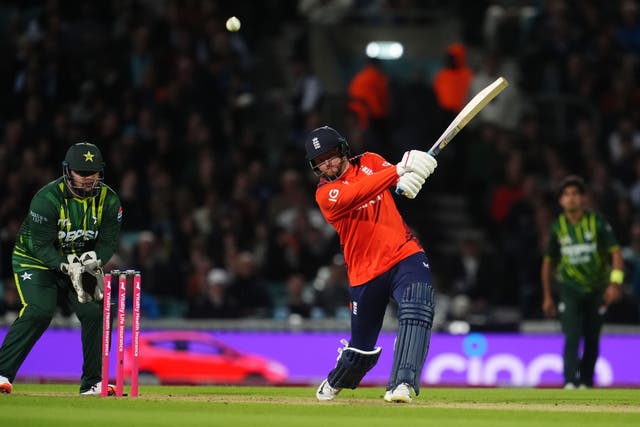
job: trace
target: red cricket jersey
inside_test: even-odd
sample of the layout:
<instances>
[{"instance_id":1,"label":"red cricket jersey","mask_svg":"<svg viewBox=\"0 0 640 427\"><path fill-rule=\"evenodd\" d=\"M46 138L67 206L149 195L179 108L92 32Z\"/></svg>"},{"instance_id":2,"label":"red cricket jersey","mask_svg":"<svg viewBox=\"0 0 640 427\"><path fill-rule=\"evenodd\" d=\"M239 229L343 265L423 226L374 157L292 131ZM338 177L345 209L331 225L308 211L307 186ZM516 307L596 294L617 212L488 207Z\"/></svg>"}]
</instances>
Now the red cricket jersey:
<instances>
[{"instance_id":1,"label":"red cricket jersey","mask_svg":"<svg viewBox=\"0 0 640 427\"><path fill-rule=\"evenodd\" d=\"M395 185L398 179L396 167L387 162L379 155L367 152L357 158L340 179L332 182L321 181L316 192L316 200L325 218L338 232L348 270L349 281L351 286L361 285L384 273L404 258L421 251L422 248L405 223L398 211L389 188Z\"/></svg>"}]
</instances>

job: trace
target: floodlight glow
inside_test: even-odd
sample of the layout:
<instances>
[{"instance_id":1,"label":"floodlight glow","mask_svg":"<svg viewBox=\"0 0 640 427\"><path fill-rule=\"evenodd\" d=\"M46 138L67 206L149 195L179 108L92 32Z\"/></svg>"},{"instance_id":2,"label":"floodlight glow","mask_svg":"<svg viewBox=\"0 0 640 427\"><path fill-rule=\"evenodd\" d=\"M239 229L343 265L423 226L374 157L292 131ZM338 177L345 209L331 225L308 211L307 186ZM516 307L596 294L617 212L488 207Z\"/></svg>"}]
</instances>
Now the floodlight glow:
<instances>
[{"instance_id":1,"label":"floodlight glow","mask_svg":"<svg viewBox=\"0 0 640 427\"><path fill-rule=\"evenodd\" d=\"M367 56L371 58L375 58L383 60L394 60L398 59L403 56L404 49L402 44L398 42L392 41L372 41L367 44L366 51Z\"/></svg>"},{"instance_id":2,"label":"floodlight glow","mask_svg":"<svg viewBox=\"0 0 640 427\"><path fill-rule=\"evenodd\" d=\"M380 47L377 43L373 42L369 42L366 48L366 53L368 57L373 58L377 58L380 53Z\"/></svg>"}]
</instances>

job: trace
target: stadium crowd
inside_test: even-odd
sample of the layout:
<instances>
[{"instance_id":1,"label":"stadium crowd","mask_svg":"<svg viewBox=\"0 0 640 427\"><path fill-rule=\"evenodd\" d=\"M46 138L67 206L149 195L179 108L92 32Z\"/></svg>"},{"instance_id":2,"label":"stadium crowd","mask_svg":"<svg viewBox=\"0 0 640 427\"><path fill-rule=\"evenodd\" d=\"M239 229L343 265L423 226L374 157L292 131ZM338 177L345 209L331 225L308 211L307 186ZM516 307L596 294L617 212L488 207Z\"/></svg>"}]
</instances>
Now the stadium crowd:
<instances>
[{"instance_id":1,"label":"stadium crowd","mask_svg":"<svg viewBox=\"0 0 640 427\"><path fill-rule=\"evenodd\" d=\"M304 29L311 22L329 26L355 19L373 25L389 14L428 7L417 1L272 1L268 2L197 0L80 2L82 1L9 2L0 7L0 284L0 314L15 313L21 304L11 274L11 248L34 191L61 174L61 160L69 144L87 139L100 147L107 161L105 182L121 196L124 213L121 247L110 266L141 269L144 282L143 315L149 318L177 317L184 318L344 318L348 313L346 274L335 232L324 222L313 199L315 181L301 151L300 134L325 122L322 83L311 69L303 35L292 49L292 69L272 82L259 51L282 39L286 22ZM610 310L610 321L639 323L640 277L640 16L636 0L594 1L549 0L542 2L474 1L473 13L462 2L447 8L461 25L460 43L443 47L442 79L388 82L389 110L384 117L370 117L345 101L345 122L333 124L344 130L355 152L377 147L396 162L408 137L414 146L430 142L417 137L432 111L429 136L437 136L459 109L460 103L501 74L510 78L511 88L478 117L478 123L449 148L424 199L446 192L463 196L480 237L463 238L456 253L434 257L433 268L441 296L467 295L470 307L462 315L487 312L496 306L515 306L524 318L541 318L539 269L551 222L557 209L554 187L568 173L582 174L590 186L590 206L605 214L614 227L626 261L625 299ZM426 235L426 251L442 242L428 238L436 225L411 221L417 233ZM289 127L280 135L273 135L268 121L275 116L285 117ZM241 32L226 32L223 21L233 14L243 17ZM289 96L286 103L271 98L269 88L284 83ZM444 102L457 94L458 104ZM326 11L333 3L347 5Z\"/></svg>"}]
</instances>

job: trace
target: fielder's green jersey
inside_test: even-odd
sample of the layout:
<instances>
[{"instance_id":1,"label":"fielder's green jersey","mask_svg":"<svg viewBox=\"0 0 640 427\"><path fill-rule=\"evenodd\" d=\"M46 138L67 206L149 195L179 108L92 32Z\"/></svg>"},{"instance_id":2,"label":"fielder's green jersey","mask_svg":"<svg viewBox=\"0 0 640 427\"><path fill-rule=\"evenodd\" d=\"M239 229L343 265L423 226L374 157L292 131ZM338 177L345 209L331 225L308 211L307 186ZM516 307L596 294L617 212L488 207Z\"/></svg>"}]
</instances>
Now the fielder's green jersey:
<instances>
[{"instance_id":1,"label":"fielder's green jersey","mask_svg":"<svg viewBox=\"0 0 640 427\"><path fill-rule=\"evenodd\" d=\"M122 211L119 198L111 188L103 184L97 196L84 199L74 198L66 188L63 176L39 189L31 201L29 213L23 222L16 240L12 258L14 273L34 268L43 269L59 269L60 264L67 261L66 254L81 254L87 251L94 250L105 265L116 250L122 218Z\"/></svg>"},{"instance_id":2,"label":"fielder's green jersey","mask_svg":"<svg viewBox=\"0 0 640 427\"><path fill-rule=\"evenodd\" d=\"M557 271L559 280L562 284L581 292L586 292L605 289L609 281L611 253L619 247L610 225L600 216L587 210L577 224L571 224L564 214L559 215L553 224L546 251L545 257L557 262Z\"/></svg>"}]
</instances>

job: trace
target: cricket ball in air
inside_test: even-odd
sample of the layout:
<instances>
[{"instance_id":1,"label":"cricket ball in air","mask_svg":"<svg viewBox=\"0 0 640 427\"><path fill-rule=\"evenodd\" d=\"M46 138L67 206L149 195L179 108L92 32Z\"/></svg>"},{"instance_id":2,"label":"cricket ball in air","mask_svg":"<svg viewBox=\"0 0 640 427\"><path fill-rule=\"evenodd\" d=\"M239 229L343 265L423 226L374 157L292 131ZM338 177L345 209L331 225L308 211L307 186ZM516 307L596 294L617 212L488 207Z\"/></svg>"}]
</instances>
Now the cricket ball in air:
<instances>
[{"instance_id":1,"label":"cricket ball in air","mask_svg":"<svg viewBox=\"0 0 640 427\"><path fill-rule=\"evenodd\" d=\"M226 22L226 27L228 31L233 32L235 32L239 30L241 26L241 22L240 21L237 17L233 16L229 17Z\"/></svg>"}]
</instances>

